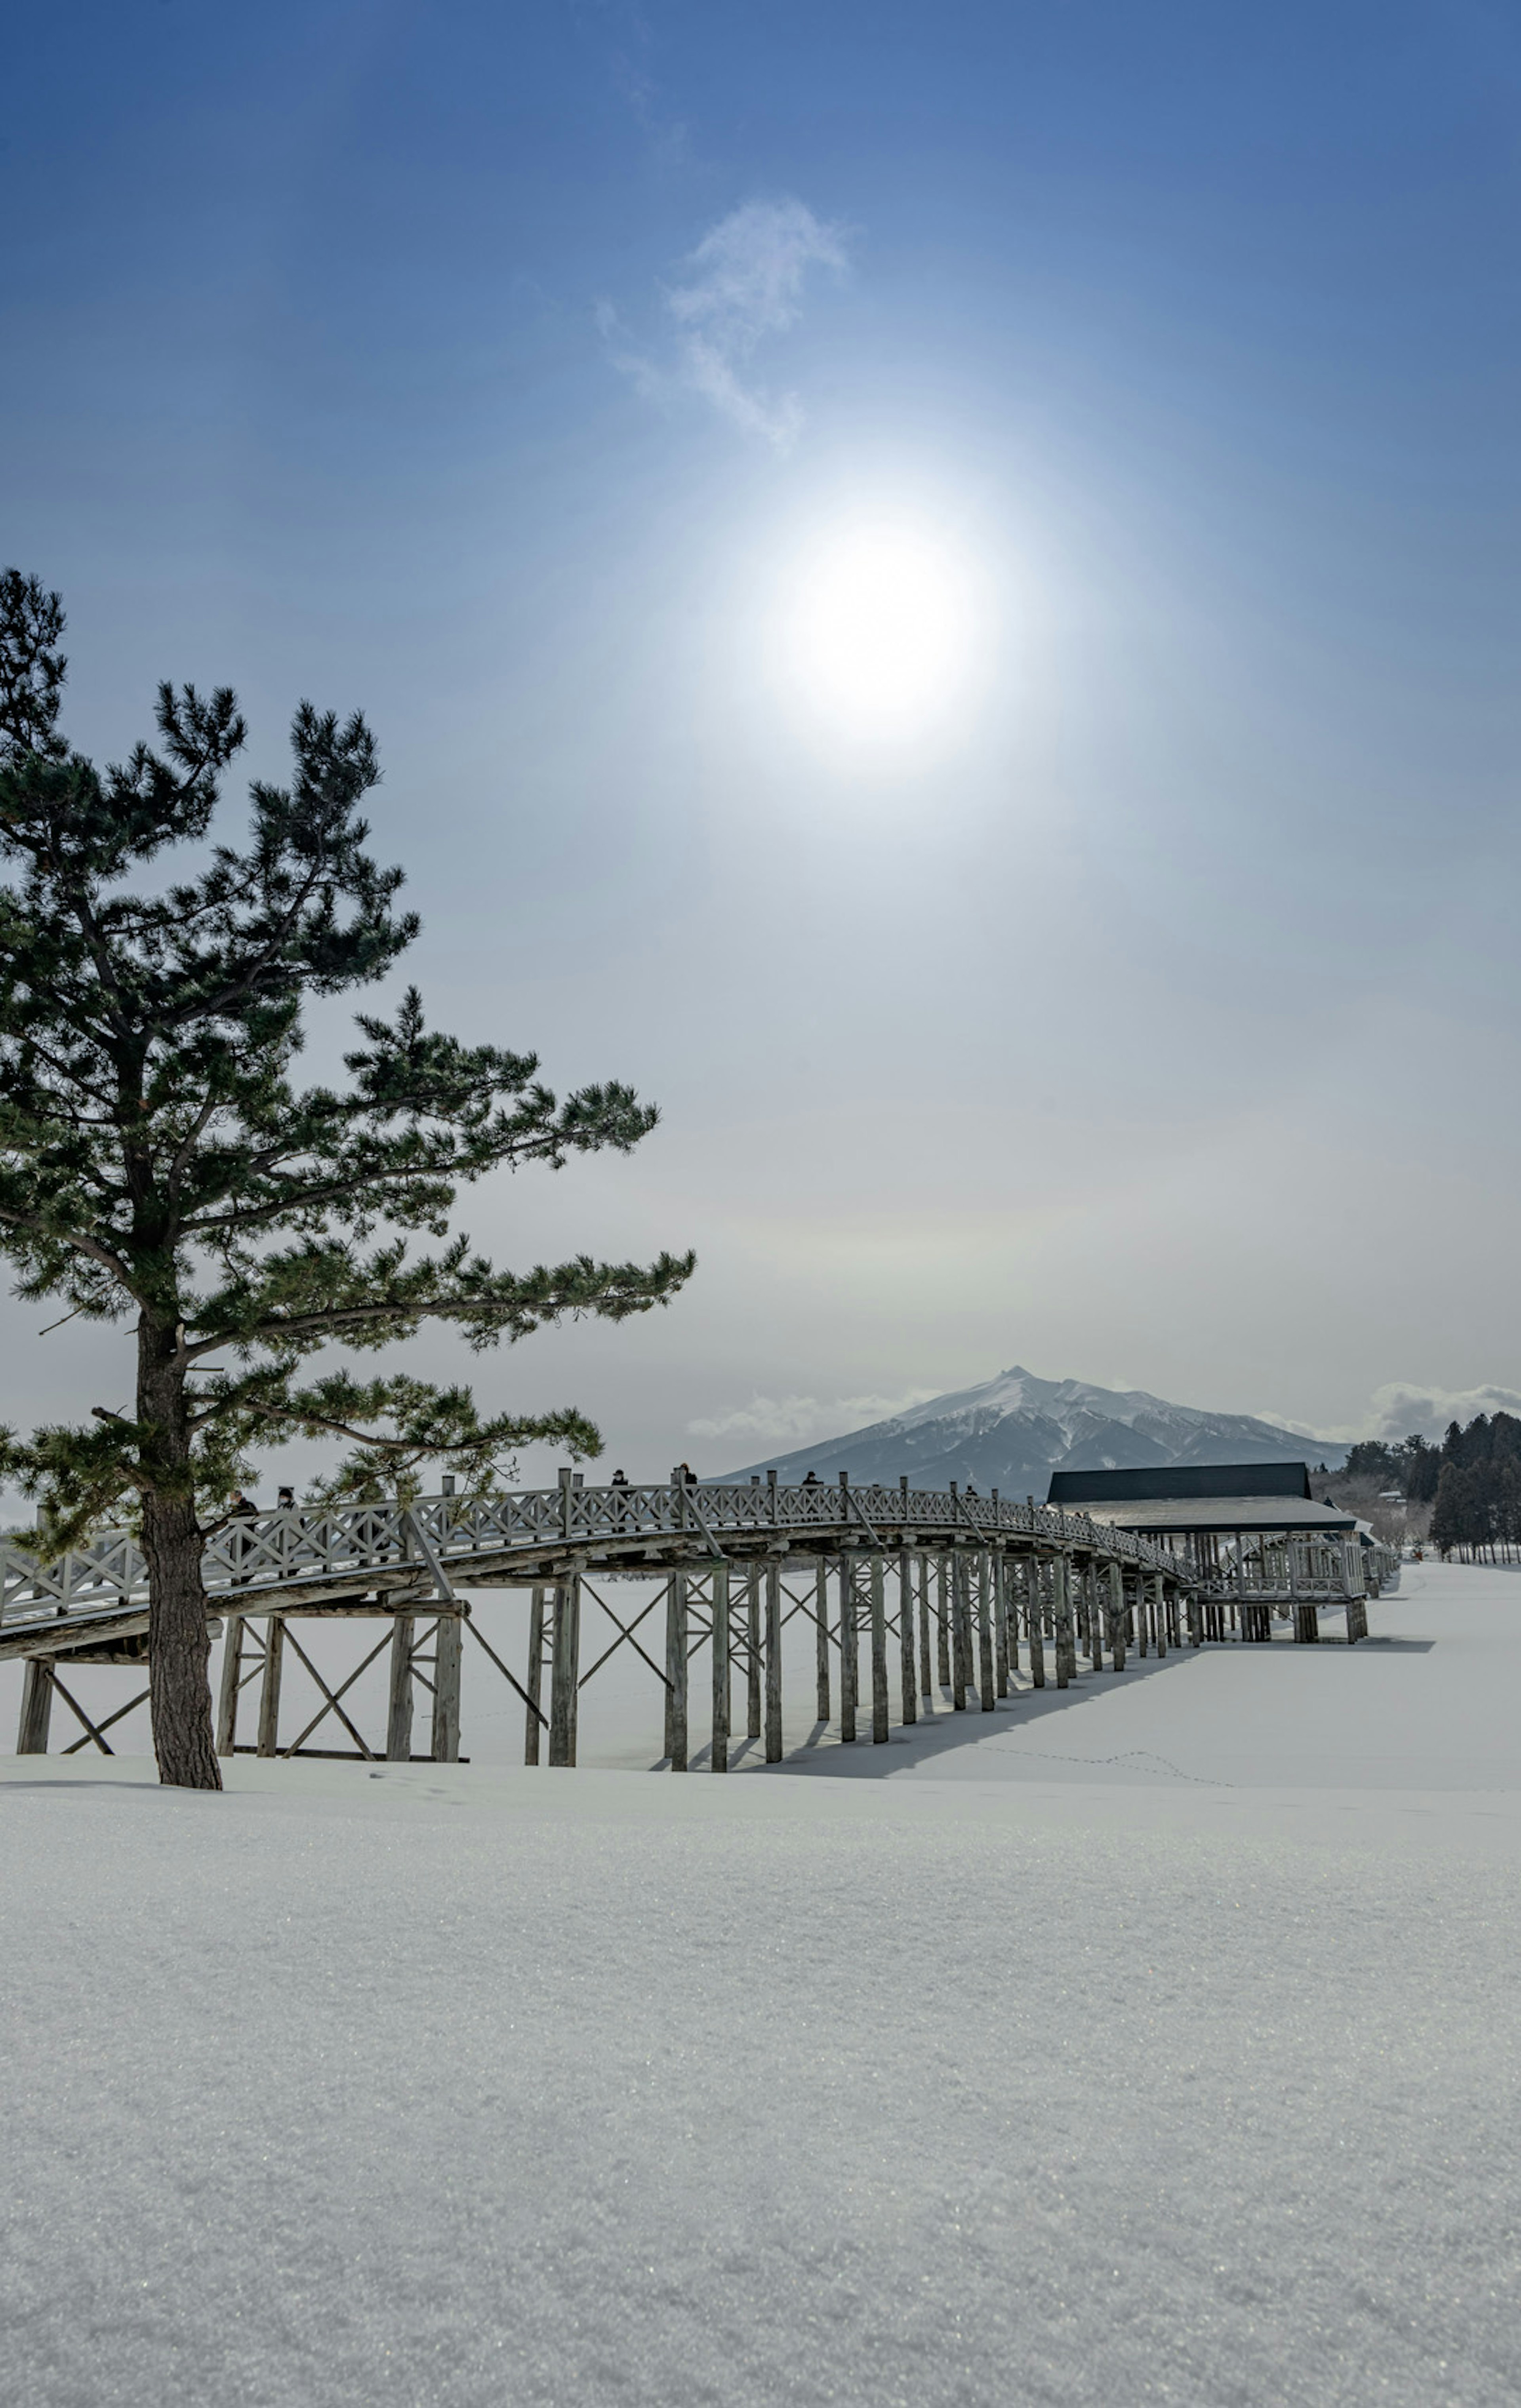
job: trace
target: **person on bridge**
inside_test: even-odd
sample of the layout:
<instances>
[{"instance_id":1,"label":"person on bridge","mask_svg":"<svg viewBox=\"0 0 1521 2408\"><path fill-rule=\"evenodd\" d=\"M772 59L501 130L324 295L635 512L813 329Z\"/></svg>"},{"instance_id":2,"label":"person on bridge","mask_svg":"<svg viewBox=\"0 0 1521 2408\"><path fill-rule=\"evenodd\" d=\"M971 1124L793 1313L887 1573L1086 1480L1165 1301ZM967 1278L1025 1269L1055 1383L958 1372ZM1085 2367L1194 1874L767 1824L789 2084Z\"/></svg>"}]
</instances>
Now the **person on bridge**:
<instances>
[{"instance_id":1,"label":"person on bridge","mask_svg":"<svg viewBox=\"0 0 1521 2408\"><path fill-rule=\"evenodd\" d=\"M621 1468L612 1472L610 1484L614 1487L627 1487L629 1484L625 1475Z\"/></svg>"}]
</instances>

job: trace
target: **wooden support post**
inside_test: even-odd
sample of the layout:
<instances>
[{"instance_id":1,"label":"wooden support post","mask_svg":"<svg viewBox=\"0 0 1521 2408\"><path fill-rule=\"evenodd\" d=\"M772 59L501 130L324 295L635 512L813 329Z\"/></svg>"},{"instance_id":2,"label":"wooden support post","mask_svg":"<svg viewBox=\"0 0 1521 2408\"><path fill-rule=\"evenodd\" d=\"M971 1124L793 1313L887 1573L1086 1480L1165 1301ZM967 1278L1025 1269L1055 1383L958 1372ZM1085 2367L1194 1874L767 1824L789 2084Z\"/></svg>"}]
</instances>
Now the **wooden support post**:
<instances>
[{"instance_id":1,"label":"wooden support post","mask_svg":"<svg viewBox=\"0 0 1521 2408\"><path fill-rule=\"evenodd\" d=\"M950 1637L952 1614L951 1610L952 1556L942 1549L937 1561L937 1666L940 1686L942 1691L952 1686L952 1668Z\"/></svg>"},{"instance_id":2,"label":"wooden support post","mask_svg":"<svg viewBox=\"0 0 1521 2408\"><path fill-rule=\"evenodd\" d=\"M1104 1661L1104 1605L1103 1585L1097 1559L1090 1559L1083 1576L1088 1596L1089 1656L1094 1672L1102 1672Z\"/></svg>"},{"instance_id":3,"label":"wooden support post","mask_svg":"<svg viewBox=\"0 0 1521 2408\"><path fill-rule=\"evenodd\" d=\"M763 1729L762 1646L760 1589L761 1574L753 1566L746 1574L747 1699L747 1739L761 1739Z\"/></svg>"},{"instance_id":4,"label":"wooden support post","mask_svg":"<svg viewBox=\"0 0 1521 2408\"><path fill-rule=\"evenodd\" d=\"M957 1712L966 1711L971 1677L970 1619L969 1593L969 1570L966 1555L958 1550L952 1557L951 1580L952 1627L951 1640L953 1708Z\"/></svg>"},{"instance_id":5,"label":"wooden support post","mask_svg":"<svg viewBox=\"0 0 1521 2408\"><path fill-rule=\"evenodd\" d=\"M545 1589L540 1585L531 1591L528 1634L526 1692L530 1704L525 1710L524 1744L524 1766L538 1767L540 1761L541 1724L536 1708L541 1711L544 1647Z\"/></svg>"},{"instance_id":6,"label":"wooden support post","mask_svg":"<svg viewBox=\"0 0 1521 2408\"><path fill-rule=\"evenodd\" d=\"M1032 1555L1026 1559L1025 1575L1026 1608L1026 1618L1032 1685L1039 1690L1045 1685L1044 1644L1042 1636L1044 1569L1040 1559Z\"/></svg>"},{"instance_id":7,"label":"wooden support post","mask_svg":"<svg viewBox=\"0 0 1521 2408\"><path fill-rule=\"evenodd\" d=\"M996 1710L995 1668L992 1603L992 1557L986 1551L981 1551L976 1559L978 1652L978 1685L982 1712L990 1713Z\"/></svg>"},{"instance_id":8,"label":"wooden support post","mask_svg":"<svg viewBox=\"0 0 1521 2408\"><path fill-rule=\"evenodd\" d=\"M1108 1581L1108 1635L1112 1669L1116 1672L1124 1671L1126 1664L1126 1646L1123 1566L1117 1558L1112 1558L1107 1568Z\"/></svg>"},{"instance_id":9,"label":"wooden support post","mask_svg":"<svg viewBox=\"0 0 1521 2408\"><path fill-rule=\"evenodd\" d=\"M285 1625L283 1615L272 1614L266 1618L265 1627L265 1651L260 1695L257 1749L259 1756L272 1757L277 1755Z\"/></svg>"},{"instance_id":10,"label":"wooden support post","mask_svg":"<svg viewBox=\"0 0 1521 2408\"><path fill-rule=\"evenodd\" d=\"M917 1573L921 1696L929 1713L933 1715L935 1692L929 1561L926 1554L917 1556Z\"/></svg>"},{"instance_id":11,"label":"wooden support post","mask_svg":"<svg viewBox=\"0 0 1521 2408\"><path fill-rule=\"evenodd\" d=\"M854 1742L856 1737L858 1661L853 1560L848 1549L842 1547L839 1558L840 1735L842 1742Z\"/></svg>"},{"instance_id":12,"label":"wooden support post","mask_svg":"<svg viewBox=\"0 0 1521 2408\"><path fill-rule=\"evenodd\" d=\"M882 1554L874 1552L869 1558L869 1600L872 1697L872 1742L885 1743L889 1736L889 1686L887 1662L884 1581L884 1561Z\"/></svg>"},{"instance_id":13,"label":"wooden support post","mask_svg":"<svg viewBox=\"0 0 1521 2408\"><path fill-rule=\"evenodd\" d=\"M765 1668L765 1724L766 1759L769 1764L782 1761L783 1751L782 1718L782 1608L781 1566L774 1557L765 1567L766 1663Z\"/></svg>"},{"instance_id":14,"label":"wooden support post","mask_svg":"<svg viewBox=\"0 0 1521 2408\"><path fill-rule=\"evenodd\" d=\"M410 1762L412 1751L414 1694L412 1673L414 1618L411 1614L396 1614L393 1624L390 1651L388 1715L386 1756L389 1761Z\"/></svg>"},{"instance_id":15,"label":"wooden support post","mask_svg":"<svg viewBox=\"0 0 1521 2408\"><path fill-rule=\"evenodd\" d=\"M572 1768L576 1762L579 1690L579 1652L581 1600L579 1574L574 1572L555 1584L552 1609L549 1764L551 1768Z\"/></svg>"},{"instance_id":16,"label":"wooden support post","mask_svg":"<svg viewBox=\"0 0 1521 2408\"><path fill-rule=\"evenodd\" d=\"M1056 1686L1061 1689L1068 1686L1075 1673L1075 1647L1072 1634L1070 1600L1069 1591L1069 1562L1065 1555L1055 1556L1052 1562L1054 1636L1056 1667Z\"/></svg>"},{"instance_id":17,"label":"wooden support post","mask_svg":"<svg viewBox=\"0 0 1521 2408\"><path fill-rule=\"evenodd\" d=\"M911 1555L905 1550L900 1550L897 1561L899 1631L900 1707L902 1723L907 1727L917 1721L917 1680L915 1656L914 1602Z\"/></svg>"},{"instance_id":18,"label":"wooden support post","mask_svg":"<svg viewBox=\"0 0 1521 2408\"><path fill-rule=\"evenodd\" d=\"M1089 1644L1089 1598L1085 1568L1070 1558L1069 1566L1069 1601L1074 1617L1075 1634L1074 1659L1078 1651L1087 1655Z\"/></svg>"},{"instance_id":19,"label":"wooden support post","mask_svg":"<svg viewBox=\"0 0 1521 2408\"><path fill-rule=\"evenodd\" d=\"M434 1692L432 1724L432 1757L435 1762L454 1763L459 1759L463 1634L461 1618L457 1612L440 1615L436 1626L434 1647Z\"/></svg>"},{"instance_id":20,"label":"wooden support post","mask_svg":"<svg viewBox=\"0 0 1521 2408\"><path fill-rule=\"evenodd\" d=\"M666 1670L667 1688L667 1753L672 1772L688 1770L688 1607L686 1573L678 1570L670 1575L667 1586Z\"/></svg>"},{"instance_id":21,"label":"wooden support post","mask_svg":"<svg viewBox=\"0 0 1521 2408\"><path fill-rule=\"evenodd\" d=\"M715 1565L711 1577L711 1634L712 1729L710 1770L716 1773L727 1771L731 1700L729 1649L729 1567L725 1561Z\"/></svg>"},{"instance_id":22,"label":"wooden support post","mask_svg":"<svg viewBox=\"0 0 1521 2408\"><path fill-rule=\"evenodd\" d=\"M1135 1580L1135 1598L1134 1616L1138 1656L1144 1660L1148 1654L1147 1600L1147 1582L1145 1574L1138 1571Z\"/></svg>"},{"instance_id":23,"label":"wooden support post","mask_svg":"<svg viewBox=\"0 0 1521 2408\"><path fill-rule=\"evenodd\" d=\"M1010 1693L1010 1670L1008 1575L1007 1558L1001 1547L994 1553L992 1563L994 1599L995 1674L997 1695L999 1699L1006 1699Z\"/></svg>"},{"instance_id":24,"label":"wooden support post","mask_svg":"<svg viewBox=\"0 0 1521 2408\"><path fill-rule=\"evenodd\" d=\"M23 1684L16 1751L18 1755L46 1755L48 1751L53 1690L50 1662L44 1656L24 1659Z\"/></svg>"},{"instance_id":25,"label":"wooden support post","mask_svg":"<svg viewBox=\"0 0 1521 2408\"><path fill-rule=\"evenodd\" d=\"M1152 1583L1154 1600L1154 1615L1157 1655L1159 1659L1165 1658L1167 1652L1167 1604L1164 1582L1161 1575L1154 1575Z\"/></svg>"},{"instance_id":26,"label":"wooden support post","mask_svg":"<svg viewBox=\"0 0 1521 2408\"><path fill-rule=\"evenodd\" d=\"M237 1710L240 1689L245 1616L230 1612L226 1618L223 1652L220 1675L217 1719L216 1748L218 1755L230 1756L235 1753Z\"/></svg>"},{"instance_id":27,"label":"wooden support post","mask_svg":"<svg viewBox=\"0 0 1521 2408\"><path fill-rule=\"evenodd\" d=\"M814 1606L816 1677L816 1715L819 1722L826 1725L831 1715L831 1678L829 1650L827 1562L821 1555L815 1569Z\"/></svg>"}]
</instances>

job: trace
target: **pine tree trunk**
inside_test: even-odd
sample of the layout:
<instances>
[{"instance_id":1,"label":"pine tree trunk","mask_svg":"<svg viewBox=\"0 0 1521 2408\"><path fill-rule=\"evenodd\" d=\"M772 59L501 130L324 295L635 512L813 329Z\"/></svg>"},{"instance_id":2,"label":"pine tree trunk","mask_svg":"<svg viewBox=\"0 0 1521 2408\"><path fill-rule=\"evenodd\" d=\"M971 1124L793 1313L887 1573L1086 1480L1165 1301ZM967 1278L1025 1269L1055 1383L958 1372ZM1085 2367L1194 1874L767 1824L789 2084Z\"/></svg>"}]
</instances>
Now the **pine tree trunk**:
<instances>
[{"instance_id":1,"label":"pine tree trunk","mask_svg":"<svg viewBox=\"0 0 1521 2408\"><path fill-rule=\"evenodd\" d=\"M174 1336L144 1326L139 1328L138 1419L153 1426L157 1455L168 1476L164 1490L143 1495L142 1543L150 1575L150 1703L154 1748L161 1783L168 1785L218 1790L223 1785L214 1744L206 1599L202 1579L202 1541L189 1473L190 1448L182 1375L173 1361ZM183 1469L183 1492L174 1474Z\"/></svg>"}]
</instances>

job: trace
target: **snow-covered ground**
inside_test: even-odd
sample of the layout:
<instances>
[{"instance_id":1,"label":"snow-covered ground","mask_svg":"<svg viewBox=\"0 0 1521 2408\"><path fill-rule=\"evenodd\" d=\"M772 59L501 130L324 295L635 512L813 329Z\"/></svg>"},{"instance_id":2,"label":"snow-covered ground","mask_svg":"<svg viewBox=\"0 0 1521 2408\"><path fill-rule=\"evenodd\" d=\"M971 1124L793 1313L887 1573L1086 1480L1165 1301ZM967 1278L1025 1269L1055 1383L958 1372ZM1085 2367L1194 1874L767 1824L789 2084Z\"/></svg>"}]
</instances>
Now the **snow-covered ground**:
<instances>
[{"instance_id":1,"label":"snow-covered ground","mask_svg":"<svg viewBox=\"0 0 1521 2408\"><path fill-rule=\"evenodd\" d=\"M2 1759L0 2398L40 2408L215 2401L220 2408L485 2408L485 2403L1184 2403L1184 2408L1514 2403L1521 2393L1517 2259L1521 1573L1428 1568L1375 1612L1368 1648L1212 1652L937 1726L900 1747L821 1750L739 1778L237 1763L222 1799L159 1792L141 1760Z\"/></svg>"}]
</instances>

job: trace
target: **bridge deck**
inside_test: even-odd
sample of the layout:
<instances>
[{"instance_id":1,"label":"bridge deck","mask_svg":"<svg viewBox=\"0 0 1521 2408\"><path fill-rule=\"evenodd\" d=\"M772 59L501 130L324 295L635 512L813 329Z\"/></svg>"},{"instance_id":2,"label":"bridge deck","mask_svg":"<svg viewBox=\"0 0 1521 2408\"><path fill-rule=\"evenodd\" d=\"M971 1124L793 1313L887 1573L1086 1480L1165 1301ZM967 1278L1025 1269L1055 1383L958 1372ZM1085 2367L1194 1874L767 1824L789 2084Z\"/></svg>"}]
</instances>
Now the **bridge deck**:
<instances>
[{"instance_id":1,"label":"bridge deck","mask_svg":"<svg viewBox=\"0 0 1521 2408\"><path fill-rule=\"evenodd\" d=\"M452 1588L547 1584L578 1568L660 1573L724 1556L740 1562L782 1551L805 1558L866 1546L882 1550L998 1545L1018 1553L1056 1552L1108 1560L1190 1585L1193 1568L1167 1550L1070 1512L963 1494L883 1486L670 1484L587 1487L567 1480L556 1487L479 1498L432 1498L404 1509L392 1504L263 1512L228 1521L208 1536L202 1564L209 1607L250 1614L309 1611L366 1595L394 1602L451 1600ZM0 1656L35 1656L110 1632L123 1636L146 1627L148 1568L131 1531L118 1528L49 1564L11 1541L0 1547Z\"/></svg>"}]
</instances>

